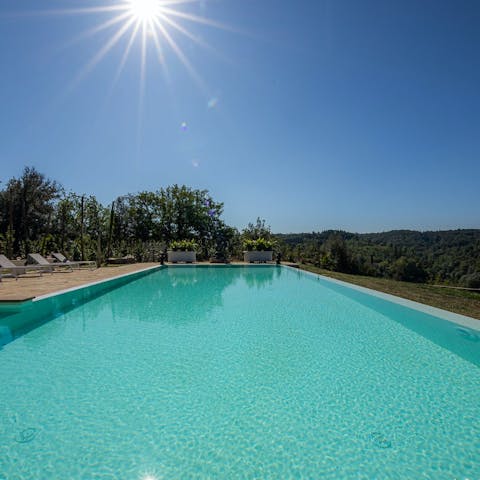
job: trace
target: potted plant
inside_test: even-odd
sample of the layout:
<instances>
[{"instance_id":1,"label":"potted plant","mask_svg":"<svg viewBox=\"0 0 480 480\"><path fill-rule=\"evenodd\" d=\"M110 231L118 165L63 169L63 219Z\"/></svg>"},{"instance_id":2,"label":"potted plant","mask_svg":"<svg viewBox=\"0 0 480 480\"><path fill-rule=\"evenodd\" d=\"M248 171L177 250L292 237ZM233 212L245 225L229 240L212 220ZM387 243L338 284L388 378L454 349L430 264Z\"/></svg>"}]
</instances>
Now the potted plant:
<instances>
[{"instance_id":1,"label":"potted plant","mask_svg":"<svg viewBox=\"0 0 480 480\"><path fill-rule=\"evenodd\" d=\"M168 262L177 263L179 262L192 263L196 262L196 251L197 247L196 243L192 240L181 240L171 242L170 247L167 253L168 257Z\"/></svg>"},{"instance_id":2,"label":"potted plant","mask_svg":"<svg viewBox=\"0 0 480 480\"><path fill-rule=\"evenodd\" d=\"M272 261L273 256L273 252L274 242L270 240L261 237L255 240L250 239L244 240L244 261L249 263L258 262L268 262Z\"/></svg>"}]
</instances>

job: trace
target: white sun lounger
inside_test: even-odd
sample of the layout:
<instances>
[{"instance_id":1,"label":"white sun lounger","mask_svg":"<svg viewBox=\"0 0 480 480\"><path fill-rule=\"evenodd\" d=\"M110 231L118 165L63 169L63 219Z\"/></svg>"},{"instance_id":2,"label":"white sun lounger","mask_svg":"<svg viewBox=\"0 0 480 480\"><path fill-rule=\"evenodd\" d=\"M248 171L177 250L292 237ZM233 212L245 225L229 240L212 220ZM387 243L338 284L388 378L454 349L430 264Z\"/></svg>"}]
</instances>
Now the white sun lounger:
<instances>
[{"instance_id":1,"label":"white sun lounger","mask_svg":"<svg viewBox=\"0 0 480 480\"><path fill-rule=\"evenodd\" d=\"M49 271L54 272L56 267L65 267L69 268L69 271L73 271L73 269L71 265L66 264L66 265L59 263L51 263L41 255L37 253L30 253L32 254L28 254L27 260L39 266L41 266L46 270L50 269L49 270Z\"/></svg>"},{"instance_id":2,"label":"white sun lounger","mask_svg":"<svg viewBox=\"0 0 480 480\"><path fill-rule=\"evenodd\" d=\"M96 262L94 261L71 261L66 258L62 253L56 252L52 252L52 257L54 257L57 261L63 265L69 265L73 267L74 266L79 268L83 265L87 265L91 267L92 269L97 267L96 266Z\"/></svg>"},{"instance_id":3,"label":"white sun lounger","mask_svg":"<svg viewBox=\"0 0 480 480\"><path fill-rule=\"evenodd\" d=\"M51 271L51 268L49 269L44 266L40 265L28 265L20 266L16 265L3 254L0 257L0 282L2 276L5 276L9 275L15 277L18 281L18 275L22 275L29 271L38 271L41 276L43 271Z\"/></svg>"}]
</instances>

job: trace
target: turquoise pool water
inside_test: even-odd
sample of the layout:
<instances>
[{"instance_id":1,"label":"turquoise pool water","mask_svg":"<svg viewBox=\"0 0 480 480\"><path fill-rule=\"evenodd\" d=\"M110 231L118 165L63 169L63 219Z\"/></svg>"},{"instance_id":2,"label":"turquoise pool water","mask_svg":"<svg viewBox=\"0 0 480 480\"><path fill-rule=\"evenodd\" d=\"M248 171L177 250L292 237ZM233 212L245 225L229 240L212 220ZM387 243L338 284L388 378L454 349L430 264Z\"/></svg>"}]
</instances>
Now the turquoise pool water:
<instances>
[{"instance_id":1,"label":"turquoise pool water","mask_svg":"<svg viewBox=\"0 0 480 480\"><path fill-rule=\"evenodd\" d=\"M223 478L288 479L480 479L480 344L477 332L285 267L260 267L184 267L163 269L94 295L69 294L67 300L49 299L18 312L6 309L0 316L0 336L4 344L0 351L0 479L190 479Z\"/></svg>"}]
</instances>

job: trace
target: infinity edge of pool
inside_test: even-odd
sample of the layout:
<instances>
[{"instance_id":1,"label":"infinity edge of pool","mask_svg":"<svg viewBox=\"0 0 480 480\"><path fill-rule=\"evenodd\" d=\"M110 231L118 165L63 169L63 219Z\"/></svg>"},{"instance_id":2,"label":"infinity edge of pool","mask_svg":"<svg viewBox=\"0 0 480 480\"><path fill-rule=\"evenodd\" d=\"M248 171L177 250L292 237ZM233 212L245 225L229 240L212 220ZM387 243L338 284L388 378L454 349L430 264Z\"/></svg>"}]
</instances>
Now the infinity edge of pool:
<instances>
[{"instance_id":1,"label":"infinity edge of pool","mask_svg":"<svg viewBox=\"0 0 480 480\"><path fill-rule=\"evenodd\" d=\"M21 311L26 306L49 299L70 300L70 296L76 292L83 293L81 300L85 301L85 297L98 296L116 287L163 269L178 268L283 268L298 272L303 275L309 276L356 291L382 299L411 309L416 310L452 323L475 330L480 332L480 320L401 297L365 287L286 265L264 264L252 264L248 265L238 264L177 264L173 265L160 265L146 268L109 278L42 295L22 302L0 302L0 311Z\"/></svg>"}]
</instances>

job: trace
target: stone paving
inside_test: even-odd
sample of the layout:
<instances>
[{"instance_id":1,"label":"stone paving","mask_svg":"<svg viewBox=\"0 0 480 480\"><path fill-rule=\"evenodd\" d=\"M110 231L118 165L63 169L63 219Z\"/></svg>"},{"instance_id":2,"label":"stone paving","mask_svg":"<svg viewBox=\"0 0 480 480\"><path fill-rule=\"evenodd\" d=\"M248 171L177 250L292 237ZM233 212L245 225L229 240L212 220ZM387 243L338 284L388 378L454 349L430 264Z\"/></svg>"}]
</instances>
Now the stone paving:
<instances>
[{"instance_id":1,"label":"stone paving","mask_svg":"<svg viewBox=\"0 0 480 480\"><path fill-rule=\"evenodd\" d=\"M149 267L158 266L158 263L138 263L134 264L103 267L96 269L91 269L84 267L70 271L59 270L54 273L49 273L45 272L41 275L37 272L29 272L28 274L18 276L18 279L7 277L2 277L0 284L0 302L13 302L24 301L32 298L62 290L75 287L94 282L141 270Z\"/></svg>"}]
</instances>

